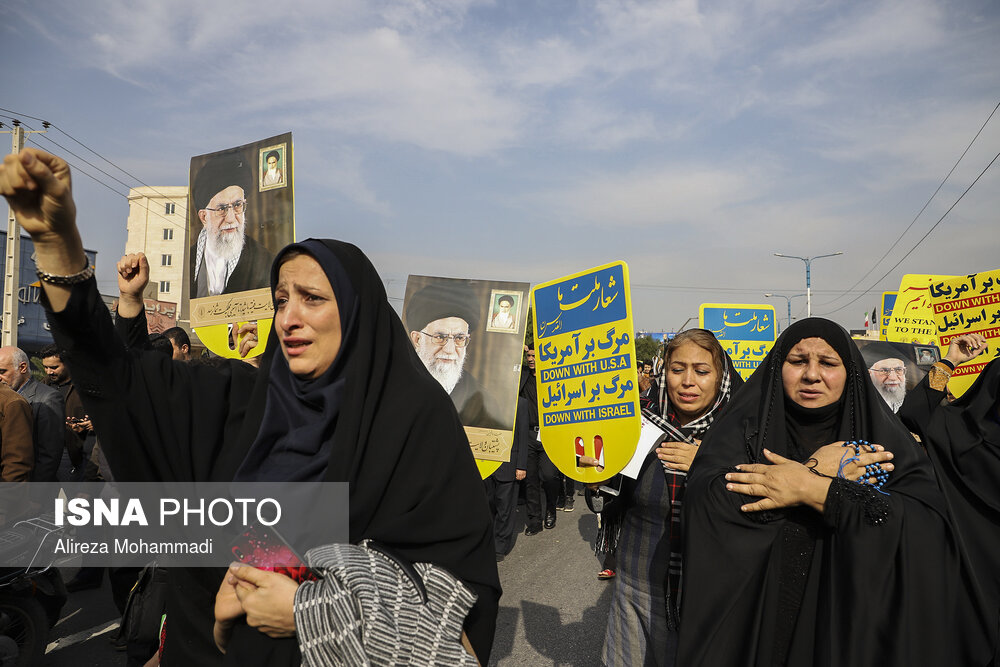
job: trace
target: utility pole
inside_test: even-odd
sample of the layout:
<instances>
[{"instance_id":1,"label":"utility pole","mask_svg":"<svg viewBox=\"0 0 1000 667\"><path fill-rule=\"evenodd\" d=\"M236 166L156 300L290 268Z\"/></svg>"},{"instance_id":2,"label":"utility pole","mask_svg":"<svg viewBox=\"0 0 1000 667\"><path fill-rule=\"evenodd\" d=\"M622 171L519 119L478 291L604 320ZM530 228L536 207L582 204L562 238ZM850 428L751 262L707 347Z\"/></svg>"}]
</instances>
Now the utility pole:
<instances>
[{"instance_id":1,"label":"utility pole","mask_svg":"<svg viewBox=\"0 0 1000 667\"><path fill-rule=\"evenodd\" d=\"M20 273L20 229L12 210L9 206L6 246L6 257L4 279L4 295L2 321L2 346L16 346L18 329L18 289ZM20 121L15 119L9 132L12 136L12 154L18 155L24 147L26 131L21 127ZM29 130L27 134L44 132L46 130ZM46 129L50 124L46 122L42 124Z\"/></svg>"},{"instance_id":2,"label":"utility pole","mask_svg":"<svg viewBox=\"0 0 1000 667\"><path fill-rule=\"evenodd\" d=\"M811 317L811 262L816 259L826 257L840 256L844 252L838 251L838 252L810 257L803 257L787 255L780 253L773 253L774 256L801 260L805 263L806 277L807 317Z\"/></svg>"},{"instance_id":3,"label":"utility pole","mask_svg":"<svg viewBox=\"0 0 1000 667\"><path fill-rule=\"evenodd\" d=\"M697 317L689 317L681 326L681 327L676 330L676 333L680 333L685 330L685 328L690 321L694 319L697 319Z\"/></svg>"},{"instance_id":4,"label":"utility pole","mask_svg":"<svg viewBox=\"0 0 1000 667\"><path fill-rule=\"evenodd\" d=\"M771 293L765 293L764 296L768 298L775 298L780 297L786 299L788 310L788 315L787 319L786 328L791 325L791 299L802 296L807 296L803 293L789 296L787 295Z\"/></svg>"}]
</instances>

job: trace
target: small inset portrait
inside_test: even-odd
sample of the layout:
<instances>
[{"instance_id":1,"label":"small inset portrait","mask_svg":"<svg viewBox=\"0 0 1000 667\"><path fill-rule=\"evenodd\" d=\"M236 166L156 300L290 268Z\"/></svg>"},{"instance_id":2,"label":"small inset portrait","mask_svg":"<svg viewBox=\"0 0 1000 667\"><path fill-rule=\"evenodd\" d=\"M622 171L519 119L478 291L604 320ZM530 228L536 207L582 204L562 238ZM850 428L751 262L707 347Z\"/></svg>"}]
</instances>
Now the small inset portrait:
<instances>
[{"instance_id":1,"label":"small inset portrait","mask_svg":"<svg viewBox=\"0 0 1000 667\"><path fill-rule=\"evenodd\" d=\"M930 366L940 360L940 356L938 348L933 346L925 346L915 345L914 349L917 364L921 366Z\"/></svg>"},{"instance_id":2,"label":"small inset portrait","mask_svg":"<svg viewBox=\"0 0 1000 667\"><path fill-rule=\"evenodd\" d=\"M285 187L287 182L286 175L287 168L286 163L286 143L260 148L259 155L259 171L260 177L259 188L261 192L273 189Z\"/></svg>"},{"instance_id":3,"label":"small inset portrait","mask_svg":"<svg viewBox=\"0 0 1000 667\"><path fill-rule=\"evenodd\" d=\"M494 289L491 293L490 308L486 329L488 331L504 333L518 333L520 324L519 319L520 308L524 293L517 291L503 291Z\"/></svg>"}]
</instances>

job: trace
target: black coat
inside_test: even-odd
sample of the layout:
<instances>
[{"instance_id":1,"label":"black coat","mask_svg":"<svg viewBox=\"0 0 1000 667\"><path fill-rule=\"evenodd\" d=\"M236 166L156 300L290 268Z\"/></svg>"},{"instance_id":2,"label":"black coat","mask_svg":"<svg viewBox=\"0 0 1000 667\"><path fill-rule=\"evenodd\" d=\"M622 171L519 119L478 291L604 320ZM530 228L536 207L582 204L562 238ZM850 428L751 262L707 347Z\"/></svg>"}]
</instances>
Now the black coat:
<instances>
[{"instance_id":1,"label":"black coat","mask_svg":"<svg viewBox=\"0 0 1000 667\"><path fill-rule=\"evenodd\" d=\"M493 474L493 479L498 482L512 482L516 480L516 470L527 470L527 460L528 452L531 442L535 437L534 431L530 427L528 421L529 410L527 401L522 398L518 398L514 429L512 437L513 441L509 460L501 464Z\"/></svg>"},{"instance_id":2,"label":"black coat","mask_svg":"<svg viewBox=\"0 0 1000 667\"><path fill-rule=\"evenodd\" d=\"M101 439L102 447L116 480L131 482L154 481L231 481L253 437L254 427L245 420L257 372L247 364L233 360L218 368L174 362L161 352L129 353L114 330L109 314L98 293L94 280L75 285L65 310L47 314L56 343L63 349L74 379L74 388ZM226 570L207 568L172 568L166 603L170 611L164 665L222 665L223 659L212 638L214 598Z\"/></svg>"},{"instance_id":3,"label":"black coat","mask_svg":"<svg viewBox=\"0 0 1000 667\"><path fill-rule=\"evenodd\" d=\"M480 659L489 658L500 591L492 543L492 527L488 506L464 431L448 396L419 360L397 316L387 302L381 280L365 256L354 246L325 241L343 264L359 296L354 335L344 337L346 391L332 437L331 462L323 479L350 482L350 538L353 543L371 537L413 562L431 562L446 567L474 590L479 597L466 622L466 631ZM231 361L219 367L174 362L158 352L129 352L116 334L92 280L75 287L65 310L48 315L56 341L67 350L70 366L118 481L228 481L235 478L261 426L273 362L282 361L273 330L259 373L243 362ZM171 573L166 664L210 664L222 662L211 638L214 598L224 571L174 569ZM280 664L294 653L294 640L270 640L244 624L235 628L227 661L246 659L239 647L253 645L253 664Z\"/></svg>"},{"instance_id":4,"label":"black coat","mask_svg":"<svg viewBox=\"0 0 1000 667\"><path fill-rule=\"evenodd\" d=\"M998 561L1000 550L1000 402L1000 360L994 359L983 371L975 383L959 398L951 404L938 407L920 432L924 445L937 473L937 478L951 509L955 523L973 566L978 585L984 596L990 627L997 628L1000 621L1000 567ZM1000 638L994 637L994 645L1000 653Z\"/></svg>"}]
</instances>

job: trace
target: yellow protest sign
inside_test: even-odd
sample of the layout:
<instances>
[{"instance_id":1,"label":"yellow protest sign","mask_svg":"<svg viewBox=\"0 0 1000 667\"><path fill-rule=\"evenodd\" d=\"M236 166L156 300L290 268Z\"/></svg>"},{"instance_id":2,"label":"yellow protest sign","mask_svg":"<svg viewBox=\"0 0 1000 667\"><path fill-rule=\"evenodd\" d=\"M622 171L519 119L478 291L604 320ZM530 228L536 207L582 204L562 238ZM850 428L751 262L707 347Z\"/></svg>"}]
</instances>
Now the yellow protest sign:
<instances>
[{"instance_id":1,"label":"yellow protest sign","mask_svg":"<svg viewBox=\"0 0 1000 667\"><path fill-rule=\"evenodd\" d=\"M604 480L623 469L634 453L640 432L639 394L627 265L623 262L615 262L536 286L532 291L540 431L543 447L555 466L570 478L587 483ZM584 466L583 457L596 460L598 467Z\"/></svg>"},{"instance_id":2,"label":"yellow protest sign","mask_svg":"<svg viewBox=\"0 0 1000 667\"><path fill-rule=\"evenodd\" d=\"M882 314L880 324L880 340L886 341L887 327L890 323L898 293L893 291L891 292L883 292L882 297Z\"/></svg>"},{"instance_id":3,"label":"yellow protest sign","mask_svg":"<svg viewBox=\"0 0 1000 667\"><path fill-rule=\"evenodd\" d=\"M485 460L477 458L475 460L482 479L484 480L494 473L504 463L500 461Z\"/></svg>"},{"instance_id":4,"label":"yellow protest sign","mask_svg":"<svg viewBox=\"0 0 1000 667\"><path fill-rule=\"evenodd\" d=\"M892 311L892 316L886 328L886 341L924 344L936 344L936 333L929 292L931 284L952 278L954 276L946 276L919 274L905 274L902 279Z\"/></svg>"},{"instance_id":5,"label":"yellow protest sign","mask_svg":"<svg viewBox=\"0 0 1000 667\"><path fill-rule=\"evenodd\" d=\"M969 363L960 366L955 370L949 383L949 388L955 396L960 396L972 385L984 367L995 358L1000 357L1000 269L940 281L930 285L929 290L937 336L937 344L945 352L953 339L964 334L977 333L987 338L988 351Z\"/></svg>"},{"instance_id":6,"label":"yellow protest sign","mask_svg":"<svg viewBox=\"0 0 1000 667\"><path fill-rule=\"evenodd\" d=\"M745 380L750 376L773 346L776 339L775 314L773 306L757 304L727 304L707 303L701 305L699 311L699 324L701 328L711 331L729 355L741 377Z\"/></svg>"},{"instance_id":7,"label":"yellow protest sign","mask_svg":"<svg viewBox=\"0 0 1000 667\"><path fill-rule=\"evenodd\" d=\"M248 322L244 321L237 321L233 324L220 324L198 327L193 329L203 344L214 353L225 358L240 359L239 344L231 340L232 328L238 330ZM258 338L258 343L248 354L246 358L256 357L264 352L272 326L272 318L257 320Z\"/></svg>"}]
</instances>

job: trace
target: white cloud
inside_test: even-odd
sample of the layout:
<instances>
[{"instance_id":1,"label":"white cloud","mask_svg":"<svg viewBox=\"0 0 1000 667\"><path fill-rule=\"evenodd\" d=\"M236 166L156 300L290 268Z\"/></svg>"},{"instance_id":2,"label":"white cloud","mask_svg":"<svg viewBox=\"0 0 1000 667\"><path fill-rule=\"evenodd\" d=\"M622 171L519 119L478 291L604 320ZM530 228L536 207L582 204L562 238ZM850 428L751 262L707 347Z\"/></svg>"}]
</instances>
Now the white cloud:
<instances>
[{"instance_id":1,"label":"white cloud","mask_svg":"<svg viewBox=\"0 0 1000 667\"><path fill-rule=\"evenodd\" d=\"M784 64L807 67L832 61L851 62L889 57L895 60L916 52L929 51L939 46L945 35L943 9L930 0L887 0L882 2L859 3L847 9L845 17L834 21L822 35L797 48L790 49L781 56Z\"/></svg>"},{"instance_id":2,"label":"white cloud","mask_svg":"<svg viewBox=\"0 0 1000 667\"><path fill-rule=\"evenodd\" d=\"M383 217L391 216L393 212L390 204L378 196L366 179L362 155L357 149L345 146L326 147L322 150L317 150L317 146L301 145L296 150L296 176L299 186L306 185L314 187L318 190L327 190L332 191L363 209ZM324 220L312 223L317 229L316 233L323 233L321 229L329 222ZM318 204L317 209L324 210L326 206Z\"/></svg>"},{"instance_id":3,"label":"white cloud","mask_svg":"<svg viewBox=\"0 0 1000 667\"><path fill-rule=\"evenodd\" d=\"M568 39L557 35L551 35L530 43L520 39L500 38L496 46L497 60L502 76L516 88L537 87L544 89L566 85L587 71L591 64L592 55L579 48Z\"/></svg>"},{"instance_id":4,"label":"white cloud","mask_svg":"<svg viewBox=\"0 0 1000 667\"><path fill-rule=\"evenodd\" d=\"M654 119L649 112L636 113L605 107L599 99L587 98L582 100L571 102L563 114L553 120L558 132L568 144L581 149L616 150L633 141L655 139L658 133Z\"/></svg>"},{"instance_id":5,"label":"white cloud","mask_svg":"<svg viewBox=\"0 0 1000 667\"><path fill-rule=\"evenodd\" d=\"M32 105L67 110L57 123L87 130L88 143L134 168L148 182L176 182L165 163L184 175L188 156L292 128L296 135L299 211L324 211L362 221L337 231L383 253L392 272L409 263L424 273L549 278L618 256L643 266L644 282L784 288L801 284L801 266L769 257L774 250L804 255L843 249L846 255L816 269L826 287L848 286L872 264L920 208L989 112L1000 83L997 7L991 0L890 0L796 3L779 0L595 0L589 3L501 3L489 0L316 0L248 6L228 0L213 2L7 0L15 18L0 45L4 57L19 43L23 67L49 86L18 86ZM997 246L990 242L997 204L996 166L931 238L934 253L917 252L899 269L939 271L933 264L983 267ZM930 225L1000 147L996 118L920 224ZM530 237L511 264L494 251L513 237ZM671 294L658 294L648 308L687 307ZM555 257L550 249L572 236L573 247ZM40 33L48 37L37 50L24 50ZM903 240L910 246L927 226Z\"/></svg>"},{"instance_id":6,"label":"white cloud","mask_svg":"<svg viewBox=\"0 0 1000 667\"><path fill-rule=\"evenodd\" d=\"M819 155L834 161L859 165L866 170L866 187L876 191L896 190L910 185L935 183L943 179L982 126L992 107L991 101L954 103L944 106L933 101L916 109L901 105L848 119L840 118L827 121L822 130L830 143L818 150ZM1000 144L1000 113L987 126L952 177L954 183L969 183L988 162Z\"/></svg>"},{"instance_id":7,"label":"white cloud","mask_svg":"<svg viewBox=\"0 0 1000 667\"><path fill-rule=\"evenodd\" d=\"M411 30L425 32L440 32L446 30L453 30L461 26L468 11L475 6L493 4L488 0L397 0L384 3L378 10L380 15L390 27L402 30Z\"/></svg>"},{"instance_id":8,"label":"white cloud","mask_svg":"<svg viewBox=\"0 0 1000 667\"><path fill-rule=\"evenodd\" d=\"M362 34L330 37L326 41L300 45L288 54L287 69L262 77L244 63L236 77L274 92L271 100L257 99L256 104L264 105L280 100L281 108L308 108L310 120L330 129L469 156L479 155L502 149L516 142L525 113L520 104L497 91L486 73L479 70L475 64L426 52L403 35L389 28L380 28Z\"/></svg>"},{"instance_id":9,"label":"white cloud","mask_svg":"<svg viewBox=\"0 0 1000 667\"><path fill-rule=\"evenodd\" d=\"M147 3L140 9L120 0L103 0L83 6L67 5L60 17L65 24L59 38L72 55L136 85L154 88L178 102L198 105L201 116L223 125L242 114L268 114L298 120L307 117L330 129L467 156L482 155L516 143L524 116L522 104L497 88L497 83L468 51L451 50L432 37L387 27L377 14L362 14L358 2L298 6L293 13L282 3L269 3L250 10L241 3ZM411 5L396 2L384 8L399 23L407 23L398 12L412 13L412 20L441 21L447 16L460 17L470 3L455 0Z\"/></svg>"},{"instance_id":10,"label":"white cloud","mask_svg":"<svg viewBox=\"0 0 1000 667\"><path fill-rule=\"evenodd\" d=\"M638 169L625 173L605 173L582 178L568 187L529 197L551 210L566 224L602 226L611 229L639 228L657 226L681 228L686 225L716 225L732 216L730 206L762 194L756 178L746 172L702 165L670 165L661 167Z\"/></svg>"}]
</instances>

